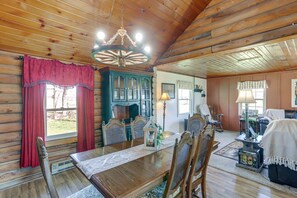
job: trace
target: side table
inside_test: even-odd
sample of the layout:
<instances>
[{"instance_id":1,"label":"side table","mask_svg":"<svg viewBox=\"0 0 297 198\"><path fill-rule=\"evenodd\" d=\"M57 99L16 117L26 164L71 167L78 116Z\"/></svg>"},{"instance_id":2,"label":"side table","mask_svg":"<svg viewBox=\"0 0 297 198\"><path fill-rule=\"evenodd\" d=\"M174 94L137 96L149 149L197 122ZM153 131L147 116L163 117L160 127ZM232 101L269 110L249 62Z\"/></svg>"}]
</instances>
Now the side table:
<instances>
[{"instance_id":1,"label":"side table","mask_svg":"<svg viewBox=\"0 0 297 198\"><path fill-rule=\"evenodd\" d=\"M238 155L238 164L237 162L235 166L245 168L254 171L259 172L262 170L263 164L263 150L259 145L260 141L262 140L262 136L260 135L255 139L249 138L251 139L245 139L245 134L242 134L236 138L235 139L235 140L243 142L243 148L240 149Z\"/></svg>"}]
</instances>

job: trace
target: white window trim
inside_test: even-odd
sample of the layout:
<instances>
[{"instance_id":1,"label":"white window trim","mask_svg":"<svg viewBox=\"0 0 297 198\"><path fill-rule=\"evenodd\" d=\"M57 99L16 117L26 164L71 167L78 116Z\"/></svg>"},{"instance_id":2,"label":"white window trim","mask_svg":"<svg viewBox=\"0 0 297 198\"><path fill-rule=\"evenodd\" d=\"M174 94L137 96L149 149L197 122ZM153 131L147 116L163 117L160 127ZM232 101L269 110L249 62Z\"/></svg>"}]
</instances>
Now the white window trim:
<instances>
[{"instance_id":1,"label":"white window trim","mask_svg":"<svg viewBox=\"0 0 297 198\"><path fill-rule=\"evenodd\" d=\"M77 137L77 131L65 133L66 134L61 134L48 136L47 133L47 114L48 110L54 110L52 109L47 109L47 90L45 87L45 91L44 104L44 125L45 141L49 141L63 139L75 137ZM76 108L59 109L62 110L67 110L69 109L76 110L76 114L77 112L77 105ZM77 115L76 117L76 125L78 124ZM78 126L76 126L76 129L78 129ZM58 107L56 110L59 111Z\"/></svg>"},{"instance_id":2,"label":"white window trim","mask_svg":"<svg viewBox=\"0 0 297 198\"><path fill-rule=\"evenodd\" d=\"M178 116L181 115L185 115L192 114L192 112L193 106L192 108L193 104L193 95L191 90L188 91L190 91L190 95L189 102L190 103L189 108L189 112L181 113L179 113L179 101L184 99L179 99L179 94L178 92L177 106L177 110Z\"/></svg>"},{"instance_id":3,"label":"white window trim","mask_svg":"<svg viewBox=\"0 0 297 198\"><path fill-rule=\"evenodd\" d=\"M68 133L62 134L47 136L47 134L45 138L47 142L48 141L63 139L68 138L77 137L77 132L72 132Z\"/></svg>"},{"instance_id":4,"label":"white window trim","mask_svg":"<svg viewBox=\"0 0 297 198\"><path fill-rule=\"evenodd\" d=\"M258 116L263 116L263 115L266 110L266 88L263 88L264 90L263 105L263 114L258 114ZM238 103L238 115L241 116L242 114L243 104L242 103Z\"/></svg>"},{"instance_id":5,"label":"white window trim","mask_svg":"<svg viewBox=\"0 0 297 198\"><path fill-rule=\"evenodd\" d=\"M177 81L178 86L176 87L178 88L177 91L177 114L178 116L192 114L193 106L193 84L191 82L183 81ZM190 94L189 99L190 106L189 104L189 112L181 113L179 111L179 101L183 99L180 99L179 89L184 89L189 90Z\"/></svg>"}]
</instances>

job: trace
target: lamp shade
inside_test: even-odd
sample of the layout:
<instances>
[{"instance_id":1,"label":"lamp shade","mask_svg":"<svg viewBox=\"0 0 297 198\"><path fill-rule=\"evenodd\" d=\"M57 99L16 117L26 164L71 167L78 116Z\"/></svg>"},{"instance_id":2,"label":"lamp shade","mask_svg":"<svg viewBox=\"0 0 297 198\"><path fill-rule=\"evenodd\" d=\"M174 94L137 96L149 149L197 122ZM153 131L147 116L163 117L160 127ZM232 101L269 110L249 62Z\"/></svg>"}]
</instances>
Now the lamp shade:
<instances>
[{"instance_id":1,"label":"lamp shade","mask_svg":"<svg viewBox=\"0 0 297 198\"><path fill-rule=\"evenodd\" d=\"M256 102L253 96L252 90L239 90L239 94L237 99L236 102L237 103L256 103Z\"/></svg>"},{"instance_id":2,"label":"lamp shade","mask_svg":"<svg viewBox=\"0 0 297 198\"><path fill-rule=\"evenodd\" d=\"M165 100L170 100L170 95L169 97L168 93L164 92L165 93L162 93L160 100L167 101Z\"/></svg>"}]
</instances>

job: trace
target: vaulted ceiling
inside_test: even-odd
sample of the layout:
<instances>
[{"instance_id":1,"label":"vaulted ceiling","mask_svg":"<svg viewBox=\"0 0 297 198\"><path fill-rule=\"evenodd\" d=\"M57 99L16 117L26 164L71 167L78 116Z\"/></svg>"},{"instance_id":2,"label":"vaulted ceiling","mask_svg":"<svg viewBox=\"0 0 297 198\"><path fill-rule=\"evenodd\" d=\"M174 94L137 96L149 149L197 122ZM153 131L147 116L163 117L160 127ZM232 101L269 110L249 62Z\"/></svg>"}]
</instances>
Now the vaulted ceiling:
<instances>
[{"instance_id":1,"label":"vaulted ceiling","mask_svg":"<svg viewBox=\"0 0 297 198\"><path fill-rule=\"evenodd\" d=\"M132 38L137 31L143 32L144 36L144 41L149 43L152 49L152 58L149 65L153 65L157 58L162 55L165 51L205 8L210 0L201 0L197 1L187 0L124 0L122 5L121 0L46 0L40 1L34 0L0 0L0 37L1 35L0 49L10 51L57 59L65 61L71 61L92 64L102 68L106 65L101 65L93 61L90 56L91 51L95 43L96 33L100 30L104 31L110 39L121 26L121 13L123 4L123 23L124 27ZM138 66L132 69L146 69L150 66Z\"/></svg>"},{"instance_id":2,"label":"vaulted ceiling","mask_svg":"<svg viewBox=\"0 0 297 198\"><path fill-rule=\"evenodd\" d=\"M124 26L132 37L137 31L143 32L145 41L151 45L152 51L152 60L146 65L130 67L126 70L148 70L155 65L159 70L179 73L206 78L213 77L297 69L297 14L297 0L147 0L124 0ZM57 59L63 61L85 64L91 64L99 68L107 66L95 62L90 56L96 37L97 30L103 30L110 38L121 25L121 0L44 0L40 1L34 0L0 0L0 50L32 55L39 57Z\"/></svg>"}]
</instances>

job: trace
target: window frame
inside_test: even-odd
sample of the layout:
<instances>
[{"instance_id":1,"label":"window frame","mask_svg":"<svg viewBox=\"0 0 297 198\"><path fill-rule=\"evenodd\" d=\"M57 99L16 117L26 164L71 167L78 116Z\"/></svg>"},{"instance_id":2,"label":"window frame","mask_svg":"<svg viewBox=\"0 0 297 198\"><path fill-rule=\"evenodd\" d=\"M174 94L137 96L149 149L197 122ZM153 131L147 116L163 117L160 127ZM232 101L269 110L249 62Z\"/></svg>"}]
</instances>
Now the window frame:
<instances>
[{"instance_id":1,"label":"window frame","mask_svg":"<svg viewBox=\"0 0 297 198\"><path fill-rule=\"evenodd\" d=\"M263 102L263 113L261 114L258 113L258 116L261 116L259 117L263 116L264 113L266 109L266 88L258 88L254 89L251 89L255 100L257 101L262 100ZM263 89L263 99L259 99L255 97L254 90L258 90L256 89ZM238 103L238 115L240 115L241 116L243 111L243 107L246 105L242 103ZM253 108L254 109L250 109L250 105L249 108L249 110L256 110Z\"/></svg>"},{"instance_id":2,"label":"window frame","mask_svg":"<svg viewBox=\"0 0 297 198\"><path fill-rule=\"evenodd\" d=\"M47 89L47 85L50 85L59 87L58 85L50 84L46 84L45 91L44 108L44 119L45 141L49 141L63 139L68 138L77 137L78 131L77 133L78 128L77 123L78 125L77 114L77 103L76 101L76 106L75 108L71 107L73 108L51 108L47 109L47 94L48 96ZM47 122L48 124L47 113L50 111L69 111L67 110L71 111L76 110L76 131L72 132L70 132L62 134L52 135L48 136L47 133ZM76 98L77 96L77 91L76 93ZM75 89L77 88L75 87L74 87ZM66 87L69 88L71 87Z\"/></svg>"},{"instance_id":3,"label":"window frame","mask_svg":"<svg viewBox=\"0 0 297 198\"><path fill-rule=\"evenodd\" d=\"M193 100L193 94L191 89L186 89L178 88L177 90L178 94L177 92L177 112L178 116L181 115L186 115L191 114L192 110ZM189 111L184 113L180 113L179 106L180 106L179 103L182 100L188 100L189 102ZM180 92L179 92L181 89L184 90L188 90L189 92L189 99L180 99Z\"/></svg>"}]
</instances>

